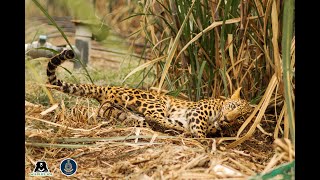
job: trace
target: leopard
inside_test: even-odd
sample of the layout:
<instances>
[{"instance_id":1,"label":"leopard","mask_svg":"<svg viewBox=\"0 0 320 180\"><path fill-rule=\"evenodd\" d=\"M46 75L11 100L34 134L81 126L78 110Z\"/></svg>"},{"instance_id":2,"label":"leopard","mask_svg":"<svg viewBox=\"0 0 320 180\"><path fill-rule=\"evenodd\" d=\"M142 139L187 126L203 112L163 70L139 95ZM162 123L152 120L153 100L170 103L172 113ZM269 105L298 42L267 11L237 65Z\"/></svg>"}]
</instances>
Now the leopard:
<instances>
[{"instance_id":1,"label":"leopard","mask_svg":"<svg viewBox=\"0 0 320 180\"><path fill-rule=\"evenodd\" d=\"M234 91L230 98L223 99L219 98L212 98L202 99L198 101L192 101L179 98L170 95L158 93L154 91L150 91L137 88L130 88L119 86L101 86L93 84L78 84L66 82L58 78L56 74L57 67L67 60L71 60L75 58L75 53L71 50L65 50L50 58L47 67L47 77L50 88L70 95L96 99L100 105L108 104L112 104L119 107L123 107L129 111L139 115L140 122L138 124L149 127L154 130L162 132L172 131L178 133L185 133L189 134L194 138L206 138L207 134L218 129L221 124L234 122L237 118L247 116L252 111L252 107L247 100L240 98L240 93L241 87Z\"/></svg>"}]
</instances>

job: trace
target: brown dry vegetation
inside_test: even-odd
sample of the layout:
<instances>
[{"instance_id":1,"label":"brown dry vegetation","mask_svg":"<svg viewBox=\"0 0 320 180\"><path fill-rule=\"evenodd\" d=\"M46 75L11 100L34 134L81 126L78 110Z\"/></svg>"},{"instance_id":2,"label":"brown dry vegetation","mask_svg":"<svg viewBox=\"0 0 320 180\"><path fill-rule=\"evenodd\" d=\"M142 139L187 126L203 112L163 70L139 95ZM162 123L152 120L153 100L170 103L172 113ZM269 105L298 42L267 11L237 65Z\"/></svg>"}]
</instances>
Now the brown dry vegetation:
<instances>
[{"instance_id":1,"label":"brown dry vegetation","mask_svg":"<svg viewBox=\"0 0 320 180\"><path fill-rule=\"evenodd\" d=\"M173 54L173 58L165 61L158 61L152 65L156 79L145 81L144 88L162 88L173 94L193 100L210 97L226 96L239 86L244 87L241 96L250 101L256 107L254 112L238 126L227 131L223 137L208 138L206 143L199 143L196 139L185 137L184 135L172 136L143 128L130 127L130 120L109 119L99 120L94 118L99 107L95 101L64 95L58 92L45 90L45 67L47 60L39 60L40 65L26 66L26 73L36 73L40 80L26 79L26 119L25 128L26 144L25 175L28 179L37 160L45 160L53 175L52 179L60 179L67 178L59 170L60 162L67 157L75 159L79 167L74 177L80 179L124 179L128 178L139 179L246 179L259 173L263 175L277 166L294 160L294 149L289 137L289 125L284 96L281 62L281 31L282 19L278 17L283 7L280 1L250 1L251 4L240 4L245 8L252 7L255 3L260 20L250 14L253 10L241 15L241 20L236 17L226 19L232 26L227 29L225 46L220 48L222 25L211 28L185 50L182 50L189 42L214 22L210 21L204 26L203 19L193 16L195 30L191 36L182 35ZM145 58L140 64L164 56L170 56L169 46L173 46L185 16L174 19L166 8L173 10L171 1L144 1L138 6L135 2L119 1L111 3L102 0L96 0L96 12L112 28L112 32L121 37L129 52ZM117 73L117 70L121 71L128 60L117 54L93 50L89 70L94 79L95 84L104 85L112 83L120 86L127 74L137 66L136 62L124 72ZM30 42L38 29L48 32L54 31L54 27L35 21L31 21L30 17L41 15L33 5L27 6L35 11L27 16L26 42ZM219 24L224 13L223 6L215 14L211 14L218 6L218 1L209 1L207 12ZM132 75L130 80L125 81L126 86L137 87L144 78ZM81 83L90 83L81 71L71 70ZM293 37L291 45L291 69L295 67L295 42ZM93 41L93 47L107 49L104 42ZM134 16L123 21L126 18L140 12L159 15L157 16ZM65 43L61 37L57 36L50 38L54 44ZM73 79L60 69L58 74L69 82ZM163 74L168 74L168 78L161 86ZM68 38L73 42L74 33L68 33ZM72 69L72 63L67 63L63 66ZM162 18L174 26L170 29ZM70 14L48 9L61 15ZM278 39L272 39L272 34L277 32ZM294 88L294 79L291 75L290 82ZM100 73L107 70L108 75ZM190 54L196 52L196 58ZM118 76L109 76L114 72ZM205 64L201 72L201 64ZM147 68L143 74L148 74ZM225 68L225 78L222 73ZM212 42L212 46L207 43Z\"/></svg>"},{"instance_id":2,"label":"brown dry vegetation","mask_svg":"<svg viewBox=\"0 0 320 180\"><path fill-rule=\"evenodd\" d=\"M91 110L88 114L82 116L78 113L72 113L61 104L45 114L46 110L43 106L26 103L26 177L28 177L28 172L32 172L35 162L40 159L47 161L50 171L54 174L53 178L59 179L65 177L60 173L59 165L64 158L72 158L76 160L79 168L74 176L81 179L102 178L110 178L121 179L130 177L134 179L146 178L159 179L219 179L232 178L245 179L259 172L266 172L275 166L292 160L294 156L290 142L282 142L284 148L274 152L272 137L265 132L272 132L275 124L272 117L267 117L261 124L261 130L256 131L253 137L236 147L229 149L224 148L229 144L228 138L209 138L205 146L192 138L186 138L182 136L171 136L144 128L127 127L127 123L114 120L100 122L93 119L95 110Z\"/></svg>"}]
</instances>

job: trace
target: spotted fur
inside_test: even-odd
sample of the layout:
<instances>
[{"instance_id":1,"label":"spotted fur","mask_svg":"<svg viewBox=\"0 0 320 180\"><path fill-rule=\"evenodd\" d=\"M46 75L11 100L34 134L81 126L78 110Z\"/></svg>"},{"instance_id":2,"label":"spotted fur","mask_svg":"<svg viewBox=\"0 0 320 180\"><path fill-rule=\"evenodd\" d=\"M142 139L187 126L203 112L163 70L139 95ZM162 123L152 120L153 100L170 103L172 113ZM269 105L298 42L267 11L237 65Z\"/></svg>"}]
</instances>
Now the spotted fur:
<instances>
[{"instance_id":1,"label":"spotted fur","mask_svg":"<svg viewBox=\"0 0 320 180\"><path fill-rule=\"evenodd\" d=\"M183 100L166 95L164 95L139 89L110 86L99 86L91 84L74 84L65 82L62 80L58 79L55 72L57 67L66 60L73 59L75 55L72 50L65 50L52 58L49 62L47 68L47 72L48 80L51 85L55 85L54 89L73 95L96 99L102 106L107 103L127 108L130 111L140 115L146 120L142 124L147 124L155 130L163 132L167 130L173 130L180 133L182 132L191 133L194 137L201 138L205 138L207 134L213 131L218 127L221 122L231 122L237 119L238 117L246 115L252 110L248 102L239 98L240 88L227 100L215 99L206 99L195 102Z\"/></svg>"}]
</instances>

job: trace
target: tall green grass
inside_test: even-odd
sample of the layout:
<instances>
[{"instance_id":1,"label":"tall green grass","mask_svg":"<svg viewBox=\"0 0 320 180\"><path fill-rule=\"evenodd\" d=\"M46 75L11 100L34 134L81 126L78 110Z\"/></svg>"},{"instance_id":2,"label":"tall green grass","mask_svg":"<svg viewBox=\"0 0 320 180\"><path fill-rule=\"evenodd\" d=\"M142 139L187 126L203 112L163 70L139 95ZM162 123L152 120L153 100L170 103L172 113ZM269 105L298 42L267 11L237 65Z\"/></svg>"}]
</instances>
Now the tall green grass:
<instances>
[{"instance_id":1,"label":"tall green grass","mask_svg":"<svg viewBox=\"0 0 320 180\"><path fill-rule=\"evenodd\" d=\"M250 132L243 136L242 141L251 136L266 110L271 105L286 101L273 109L278 122L284 121L284 130L281 136L288 138L289 127L285 124L290 124L291 139L294 140L294 94L291 86L294 82L291 72L294 65L294 59L293 28L293 2L282 2L278 0L258 1L260 0L246 1L234 0L226 1L182 0L157 0L155 1L143 1L138 13L130 15L130 17L140 16L142 21L140 31L136 36L144 35L147 45L152 47L151 56L158 61L151 61L158 74L154 86L158 88L169 90L171 94L186 94L190 100L197 100L210 97L229 96L237 87L242 87L242 97L258 105L255 113L259 113L256 118L249 118L239 131L238 137L241 137L241 133L251 120L255 122ZM278 116L286 103L284 116ZM130 75L143 68L134 70ZM236 146L240 141L231 145ZM163 60L158 58L167 57Z\"/></svg>"},{"instance_id":2,"label":"tall green grass","mask_svg":"<svg viewBox=\"0 0 320 180\"><path fill-rule=\"evenodd\" d=\"M292 60L292 50L292 42L293 32L294 26L293 28L294 16L294 0L287 0L284 4L283 22L283 27L282 32L283 36L282 41L282 49L283 59L282 63L283 73L284 93L285 97L285 102L287 109L287 113L289 124L291 139L294 145L295 143L295 123L294 100L294 96L292 84L293 78Z\"/></svg>"}]
</instances>

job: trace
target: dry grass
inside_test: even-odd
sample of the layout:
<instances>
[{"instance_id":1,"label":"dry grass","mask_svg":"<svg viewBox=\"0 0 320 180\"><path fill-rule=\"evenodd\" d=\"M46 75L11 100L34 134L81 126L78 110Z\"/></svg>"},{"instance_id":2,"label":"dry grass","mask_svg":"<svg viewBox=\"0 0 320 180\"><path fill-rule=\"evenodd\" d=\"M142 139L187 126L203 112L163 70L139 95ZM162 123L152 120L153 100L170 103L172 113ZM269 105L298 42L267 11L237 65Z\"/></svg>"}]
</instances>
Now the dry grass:
<instances>
[{"instance_id":1,"label":"dry grass","mask_svg":"<svg viewBox=\"0 0 320 180\"><path fill-rule=\"evenodd\" d=\"M244 179L261 172L266 172L275 166L294 159L294 152L284 145L280 145L277 151L273 150L271 137L261 131L257 131L249 140L234 148L225 149L229 143L228 138L213 138L207 139L207 143L199 143L196 139L179 136L170 136L144 128L126 127L124 123L116 120L110 121L93 121L97 107L89 105L87 114L65 109L63 102L48 108L26 102L26 123L25 127L26 133L26 177L32 172L36 161L43 160L47 162L49 170L53 173L53 179L66 177L60 172L59 167L61 161L66 158L72 158L78 163L78 169L74 177L82 179L103 178L107 179L111 178L122 179L130 177L134 179L227 179ZM269 132L275 122L267 119L260 124L264 130Z\"/></svg>"}]
</instances>

